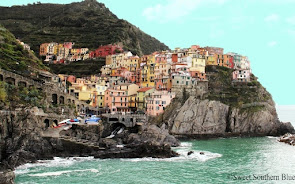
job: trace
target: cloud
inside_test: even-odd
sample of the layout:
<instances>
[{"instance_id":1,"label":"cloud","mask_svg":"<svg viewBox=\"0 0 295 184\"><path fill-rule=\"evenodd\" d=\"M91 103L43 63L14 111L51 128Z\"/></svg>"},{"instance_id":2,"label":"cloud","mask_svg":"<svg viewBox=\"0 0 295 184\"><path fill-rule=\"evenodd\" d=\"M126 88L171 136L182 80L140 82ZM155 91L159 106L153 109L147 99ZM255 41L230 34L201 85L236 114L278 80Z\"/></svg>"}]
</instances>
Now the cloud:
<instances>
[{"instance_id":1,"label":"cloud","mask_svg":"<svg viewBox=\"0 0 295 184\"><path fill-rule=\"evenodd\" d=\"M270 47L273 47L277 45L277 42L275 41L271 41L266 44Z\"/></svg>"},{"instance_id":2,"label":"cloud","mask_svg":"<svg viewBox=\"0 0 295 184\"><path fill-rule=\"evenodd\" d=\"M295 25L295 16L291 17L288 17L286 20L286 22L290 24Z\"/></svg>"},{"instance_id":3,"label":"cloud","mask_svg":"<svg viewBox=\"0 0 295 184\"><path fill-rule=\"evenodd\" d=\"M268 15L270 16L265 17L264 21L267 22L277 22L279 20L279 16L276 14L271 14L273 15Z\"/></svg>"},{"instance_id":4,"label":"cloud","mask_svg":"<svg viewBox=\"0 0 295 184\"><path fill-rule=\"evenodd\" d=\"M222 5L228 1L229 0L170 0L166 2L168 3L166 4L158 4L154 6L150 7L144 9L142 15L146 17L146 19L150 21L154 21L165 22L178 20L183 17L190 14L196 9L204 5L204 4L217 5Z\"/></svg>"}]
</instances>

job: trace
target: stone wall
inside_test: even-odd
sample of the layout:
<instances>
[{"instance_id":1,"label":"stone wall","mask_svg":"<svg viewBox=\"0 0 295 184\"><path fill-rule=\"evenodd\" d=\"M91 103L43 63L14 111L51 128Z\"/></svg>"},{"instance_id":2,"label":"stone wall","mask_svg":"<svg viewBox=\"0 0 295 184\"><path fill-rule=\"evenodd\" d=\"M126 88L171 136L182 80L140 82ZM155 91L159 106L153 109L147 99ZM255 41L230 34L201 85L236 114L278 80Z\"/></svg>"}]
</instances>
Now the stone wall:
<instances>
[{"instance_id":1,"label":"stone wall","mask_svg":"<svg viewBox=\"0 0 295 184\"><path fill-rule=\"evenodd\" d=\"M198 81L197 84L196 84L192 86L179 85L175 85L171 88L171 92L175 92L176 96L182 99L184 88L186 92L187 93L191 96L198 97L199 99L203 99L206 95L208 92L208 81Z\"/></svg>"}]
</instances>

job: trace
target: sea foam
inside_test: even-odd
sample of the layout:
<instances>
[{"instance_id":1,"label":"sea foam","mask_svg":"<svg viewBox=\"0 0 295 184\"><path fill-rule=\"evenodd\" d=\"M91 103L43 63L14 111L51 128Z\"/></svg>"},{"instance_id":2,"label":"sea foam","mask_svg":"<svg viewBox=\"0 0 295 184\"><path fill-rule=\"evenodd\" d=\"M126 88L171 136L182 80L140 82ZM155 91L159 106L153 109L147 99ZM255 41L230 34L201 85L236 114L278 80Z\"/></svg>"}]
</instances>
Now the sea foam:
<instances>
[{"instance_id":1,"label":"sea foam","mask_svg":"<svg viewBox=\"0 0 295 184\"><path fill-rule=\"evenodd\" d=\"M69 170L61 171L51 172L41 173L33 174L29 174L29 176L40 177L56 176L57 176L68 173L77 172L91 172L96 173L100 172L96 169L85 169L83 170Z\"/></svg>"},{"instance_id":2,"label":"sea foam","mask_svg":"<svg viewBox=\"0 0 295 184\"><path fill-rule=\"evenodd\" d=\"M174 148L174 152L175 150L179 155L178 157L166 158L153 158L149 157L141 158L125 159L121 159L121 161L139 162L142 161L153 161L180 162L191 160L194 160L204 162L211 159L222 157L222 154L217 153L213 153L208 151L192 150L192 143L187 142L183 142L179 147ZM188 154L189 151L193 151L193 153L189 155Z\"/></svg>"}]
</instances>

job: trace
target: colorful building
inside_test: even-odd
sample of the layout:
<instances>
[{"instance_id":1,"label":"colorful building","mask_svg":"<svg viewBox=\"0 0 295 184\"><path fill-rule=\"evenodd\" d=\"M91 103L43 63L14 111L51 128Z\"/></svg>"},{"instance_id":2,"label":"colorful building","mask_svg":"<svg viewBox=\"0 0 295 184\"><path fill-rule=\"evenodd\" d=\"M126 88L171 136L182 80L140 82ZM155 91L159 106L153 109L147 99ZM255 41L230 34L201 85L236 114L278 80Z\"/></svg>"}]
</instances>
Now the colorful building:
<instances>
[{"instance_id":1,"label":"colorful building","mask_svg":"<svg viewBox=\"0 0 295 184\"><path fill-rule=\"evenodd\" d=\"M250 82L251 70L237 70L233 72L233 82Z\"/></svg>"},{"instance_id":2,"label":"colorful building","mask_svg":"<svg viewBox=\"0 0 295 184\"><path fill-rule=\"evenodd\" d=\"M137 109L139 110L146 111L147 105L147 98L150 97L151 97L151 95L155 90L154 88L148 87L144 87L146 88L142 88L137 91Z\"/></svg>"},{"instance_id":3,"label":"colorful building","mask_svg":"<svg viewBox=\"0 0 295 184\"><path fill-rule=\"evenodd\" d=\"M90 58L102 57L106 57L106 56L124 52L122 47L118 45L114 45L110 44L108 45L100 46L99 48L94 51L90 52Z\"/></svg>"},{"instance_id":4,"label":"colorful building","mask_svg":"<svg viewBox=\"0 0 295 184\"><path fill-rule=\"evenodd\" d=\"M151 116L157 116L164 112L165 108L170 104L172 100L175 96L175 93L166 91L154 91L151 95L151 96L147 98L147 109L146 113Z\"/></svg>"},{"instance_id":5,"label":"colorful building","mask_svg":"<svg viewBox=\"0 0 295 184\"><path fill-rule=\"evenodd\" d=\"M139 89L139 86L135 84L120 84L122 85L118 85L108 88L105 92L105 106L112 112L130 112L131 110L129 107L129 101L130 97L136 94Z\"/></svg>"}]
</instances>

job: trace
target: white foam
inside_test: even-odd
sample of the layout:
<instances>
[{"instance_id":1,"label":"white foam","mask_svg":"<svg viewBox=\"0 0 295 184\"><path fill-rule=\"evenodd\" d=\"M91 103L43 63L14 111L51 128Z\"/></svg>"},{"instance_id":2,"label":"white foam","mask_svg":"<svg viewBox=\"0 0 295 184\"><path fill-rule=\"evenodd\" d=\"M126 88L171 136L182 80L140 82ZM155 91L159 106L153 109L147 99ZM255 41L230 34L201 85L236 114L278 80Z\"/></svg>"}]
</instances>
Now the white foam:
<instances>
[{"instance_id":1,"label":"white foam","mask_svg":"<svg viewBox=\"0 0 295 184\"><path fill-rule=\"evenodd\" d=\"M194 160L204 162L211 159L222 157L222 154L217 153L213 153L208 151L192 150L192 143L184 142L178 147L174 148L174 152L175 150L179 155L178 157L166 158L155 158L147 157L143 158L125 159L120 159L123 161L137 162L142 161L154 161L179 162L188 161L188 160L192 161ZM189 155L187 155L189 151L193 151L193 153ZM202 151L202 155L201 153Z\"/></svg>"},{"instance_id":2,"label":"white foam","mask_svg":"<svg viewBox=\"0 0 295 184\"><path fill-rule=\"evenodd\" d=\"M98 173L99 171L96 169L86 169L84 170L71 170L61 171L51 172L41 173L33 174L29 174L29 176L40 177L56 176L57 176L68 173L77 172L85 172L89 171L94 173Z\"/></svg>"},{"instance_id":3,"label":"white foam","mask_svg":"<svg viewBox=\"0 0 295 184\"><path fill-rule=\"evenodd\" d=\"M267 138L272 139L277 139L278 137L271 136L267 136Z\"/></svg>"},{"instance_id":4,"label":"white foam","mask_svg":"<svg viewBox=\"0 0 295 184\"><path fill-rule=\"evenodd\" d=\"M70 166L74 164L76 162L80 162L89 160L93 160L95 158L93 157L72 157L66 158L54 157L54 159L52 160L39 160L35 163L28 163L20 166L16 168L15 174L16 172L17 174L19 170L26 170L26 169L34 167L55 167L66 166ZM19 171L21 172L23 171Z\"/></svg>"}]
</instances>

